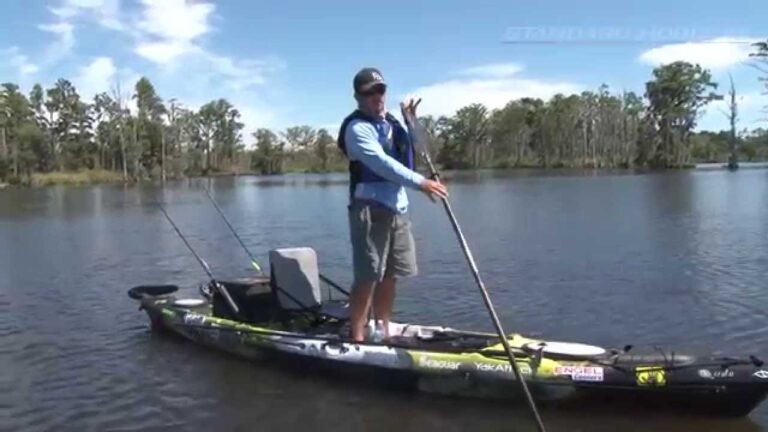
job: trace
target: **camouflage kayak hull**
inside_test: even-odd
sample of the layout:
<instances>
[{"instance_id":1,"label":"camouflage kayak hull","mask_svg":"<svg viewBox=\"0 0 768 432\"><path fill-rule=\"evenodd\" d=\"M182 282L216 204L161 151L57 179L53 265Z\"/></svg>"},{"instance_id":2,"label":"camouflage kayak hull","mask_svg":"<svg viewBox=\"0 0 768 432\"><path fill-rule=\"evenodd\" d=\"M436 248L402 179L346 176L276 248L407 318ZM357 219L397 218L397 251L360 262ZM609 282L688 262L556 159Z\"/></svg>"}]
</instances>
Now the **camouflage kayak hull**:
<instances>
[{"instance_id":1,"label":"camouflage kayak hull","mask_svg":"<svg viewBox=\"0 0 768 432\"><path fill-rule=\"evenodd\" d=\"M153 329L174 334L200 345L253 360L320 374L344 375L378 382L385 386L458 396L497 398L519 398L519 389L514 383L516 378L496 336L489 333L463 332L446 327L393 324L390 333L394 335L387 343L353 343L326 327L301 324L252 324L213 316L209 300L181 301L172 295L140 295L141 308L148 314ZM516 353L518 366L538 403L561 406L581 406L587 402L593 407L623 406L656 410L679 410L713 416L745 416L764 400L768 392L768 368L756 357L701 356L657 349L641 350L633 348L605 349L588 345L545 341L511 333L507 339Z\"/></svg>"}]
</instances>

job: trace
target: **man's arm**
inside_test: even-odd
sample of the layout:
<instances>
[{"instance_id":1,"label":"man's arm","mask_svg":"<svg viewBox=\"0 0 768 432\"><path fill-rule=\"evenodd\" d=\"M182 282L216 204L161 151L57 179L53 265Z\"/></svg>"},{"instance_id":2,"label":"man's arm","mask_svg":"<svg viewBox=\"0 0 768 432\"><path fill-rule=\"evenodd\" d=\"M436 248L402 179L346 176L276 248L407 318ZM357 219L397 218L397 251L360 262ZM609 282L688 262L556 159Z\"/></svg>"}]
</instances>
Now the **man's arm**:
<instances>
[{"instance_id":1,"label":"man's arm","mask_svg":"<svg viewBox=\"0 0 768 432\"><path fill-rule=\"evenodd\" d=\"M425 178L420 174L408 168L385 152L378 140L377 134L374 128L367 123L358 121L349 125L345 133L346 149L349 157L362 163L376 174L388 180L413 189L421 189Z\"/></svg>"}]
</instances>

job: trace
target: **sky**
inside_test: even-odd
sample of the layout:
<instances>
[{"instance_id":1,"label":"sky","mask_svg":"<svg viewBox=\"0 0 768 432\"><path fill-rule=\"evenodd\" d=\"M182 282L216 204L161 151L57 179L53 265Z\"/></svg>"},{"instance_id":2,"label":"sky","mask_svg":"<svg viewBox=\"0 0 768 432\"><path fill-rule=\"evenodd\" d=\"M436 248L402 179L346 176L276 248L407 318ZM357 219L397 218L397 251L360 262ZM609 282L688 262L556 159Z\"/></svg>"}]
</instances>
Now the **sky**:
<instances>
[{"instance_id":1,"label":"sky","mask_svg":"<svg viewBox=\"0 0 768 432\"><path fill-rule=\"evenodd\" d=\"M655 66L682 59L709 68L723 93L732 74L740 99L740 128L766 127L768 98L748 57L752 42L768 38L764 1L736 0L728 2L709 0L620 2L612 1L485 1L421 0L374 2L349 1L163 0L27 0L2 2L4 27L0 27L0 81L16 82L27 92L36 82L48 87L61 77L71 80L85 98L117 87L128 95L139 76L149 77L163 100L175 99L192 108L221 97L229 99L241 112L247 137L258 127L281 128L301 124L336 129L344 116L354 108L351 79L362 66L379 67L389 85L389 109L395 109L399 100L412 96L423 97L420 114L449 115L462 106L476 102L498 109L511 99L528 96L542 98L594 89L606 83L612 92L633 91L641 94ZM715 104L702 116L698 128L719 130L728 127L722 104Z\"/></svg>"}]
</instances>

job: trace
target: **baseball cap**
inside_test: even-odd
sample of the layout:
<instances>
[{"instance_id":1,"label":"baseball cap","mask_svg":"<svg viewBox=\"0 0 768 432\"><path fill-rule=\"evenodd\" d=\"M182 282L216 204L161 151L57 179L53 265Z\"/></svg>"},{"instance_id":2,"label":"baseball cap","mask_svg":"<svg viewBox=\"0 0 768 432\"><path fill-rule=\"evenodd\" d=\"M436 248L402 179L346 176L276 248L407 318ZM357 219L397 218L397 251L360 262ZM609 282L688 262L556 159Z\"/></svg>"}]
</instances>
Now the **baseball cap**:
<instances>
[{"instance_id":1,"label":"baseball cap","mask_svg":"<svg viewBox=\"0 0 768 432\"><path fill-rule=\"evenodd\" d=\"M356 93L362 93L367 91L377 85L382 85L386 88L386 84L380 71L375 68L368 67L360 70L355 76L353 82L353 88Z\"/></svg>"}]
</instances>

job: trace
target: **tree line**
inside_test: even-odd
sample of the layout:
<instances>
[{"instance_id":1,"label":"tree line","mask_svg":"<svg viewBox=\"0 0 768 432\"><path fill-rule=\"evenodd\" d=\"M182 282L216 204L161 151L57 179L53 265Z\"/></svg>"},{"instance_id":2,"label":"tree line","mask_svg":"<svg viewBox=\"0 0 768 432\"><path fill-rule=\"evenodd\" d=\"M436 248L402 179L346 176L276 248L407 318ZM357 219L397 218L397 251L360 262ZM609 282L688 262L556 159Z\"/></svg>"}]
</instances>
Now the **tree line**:
<instances>
[{"instance_id":1,"label":"tree line","mask_svg":"<svg viewBox=\"0 0 768 432\"><path fill-rule=\"evenodd\" d=\"M727 96L720 95L709 71L685 62L677 62L656 68L643 96L630 91L613 95L605 85L596 90L568 96L559 94L547 101L529 98L511 101L501 109L489 110L479 103L460 108L454 116L422 119L432 135L438 162L446 168L517 167L642 168L656 169L685 167L697 162L729 162L734 165L740 160L768 160L768 129L738 130L738 98L733 82ZM709 102L725 99L727 108L723 112L731 129L719 132L693 132L702 111ZM761 55L768 59L768 49L762 44Z\"/></svg>"},{"instance_id":2,"label":"tree line","mask_svg":"<svg viewBox=\"0 0 768 432\"><path fill-rule=\"evenodd\" d=\"M319 172L343 170L346 164L329 130L297 125L278 132L263 127L252 134L256 145L249 149L244 144L240 111L225 99L213 100L194 110L173 99L164 102L148 79L142 77L128 93L117 87L97 95L90 101L83 100L72 83L62 78L47 90L37 83L26 96L13 82L0 84L0 181L26 182L36 173L87 170L104 170L117 173L123 181L240 172L272 174L298 170ZM726 98L730 130L718 132L693 132L702 110L709 102L722 99L708 69L685 62L677 62L655 68L642 96L632 92L612 93L607 86L575 95L556 95L548 101L531 98L515 99L502 108L491 110L479 103L463 107L451 116L421 118L434 139L433 148L438 163L449 169L500 167L677 168L699 161L727 161L768 159L768 130L738 130L738 99L733 82ZM766 75L762 78L768 90L768 41L755 44L754 65ZM132 100L135 110L128 109Z\"/></svg>"},{"instance_id":3,"label":"tree line","mask_svg":"<svg viewBox=\"0 0 768 432\"><path fill-rule=\"evenodd\" d=\"M243 125L239 120L240 114L230 103L223 99L212 101L194 111L186 108L173 99L164 104L147 78L140 78L129 96L116 87L111 93L98 93L91 102L84 101L73 84L61 78L50 88L45 90L38 84L33 87L28 97L21 93L17 84L5 83L0 86L0 178L22 181L37 172L72 171L87 169L100 169L120 172L124 180L203 172L236 161L243 149L240 133ZM131 113L128 107L129 98L135 99L136 113Z\"/></svg>"}]
</instances>

